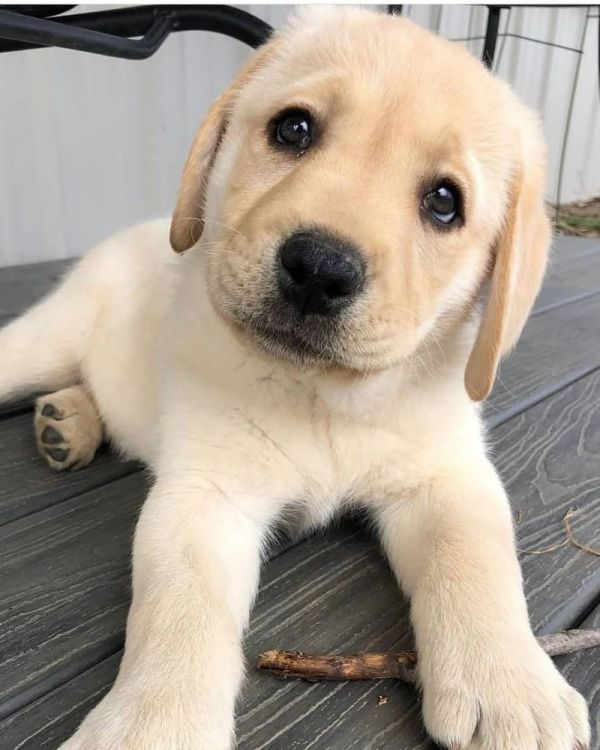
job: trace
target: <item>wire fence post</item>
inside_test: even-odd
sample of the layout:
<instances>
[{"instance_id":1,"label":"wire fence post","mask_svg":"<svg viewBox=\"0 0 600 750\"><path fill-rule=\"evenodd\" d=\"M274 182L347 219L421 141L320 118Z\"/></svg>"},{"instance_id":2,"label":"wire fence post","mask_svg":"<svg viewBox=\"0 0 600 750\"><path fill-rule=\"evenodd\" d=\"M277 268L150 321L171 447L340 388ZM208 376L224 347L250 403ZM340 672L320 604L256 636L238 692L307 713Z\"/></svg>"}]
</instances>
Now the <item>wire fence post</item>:
<instances>
[{"instance_id":1,"label":"wire fence post","mask_svg":"<svg viewBox=\"0 0 600 750\"><path fill-rule=\"evenodd\" d=\"M570 97L561 149L556 195L555 216L555 221L558 222L564 172L565 161L575 99L585 44L588 25L591 13L588 8L584 22L579 47L577 62L572 84Z\"/></svg>"},{"instance_id":2,"label":"wire fence post","mask_svg":"<svg viewBox=\"0 0 600 750\"><path fill-rule=\"evenodd\" d=\"M488 17L483 52L483 61L488 69L492 69L497 41L500 21L501 10L500 6L490 6L488 8Z\"/></svg>"}]
</instances>

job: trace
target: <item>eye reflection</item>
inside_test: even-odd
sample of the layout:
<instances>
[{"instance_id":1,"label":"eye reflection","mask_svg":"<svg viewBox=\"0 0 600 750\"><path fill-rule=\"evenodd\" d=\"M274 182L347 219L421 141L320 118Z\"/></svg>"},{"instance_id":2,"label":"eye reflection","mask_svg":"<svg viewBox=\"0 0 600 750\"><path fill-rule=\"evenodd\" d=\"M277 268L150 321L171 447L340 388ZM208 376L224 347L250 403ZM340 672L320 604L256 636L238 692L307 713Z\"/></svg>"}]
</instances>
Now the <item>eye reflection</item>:
<instances>
[{"instance_id":1,"label":"eye reflection","mask_svg":"<svg viewBox=\"0 0 600 750\"><path fill-rule=\"evenodd\" d=\"M437 224L448 227L456 223L460 218L461 197L460 192L454 185L447 181L442 181L426 193L422 201L422 207Z\"/></svg>"}]
</instances>

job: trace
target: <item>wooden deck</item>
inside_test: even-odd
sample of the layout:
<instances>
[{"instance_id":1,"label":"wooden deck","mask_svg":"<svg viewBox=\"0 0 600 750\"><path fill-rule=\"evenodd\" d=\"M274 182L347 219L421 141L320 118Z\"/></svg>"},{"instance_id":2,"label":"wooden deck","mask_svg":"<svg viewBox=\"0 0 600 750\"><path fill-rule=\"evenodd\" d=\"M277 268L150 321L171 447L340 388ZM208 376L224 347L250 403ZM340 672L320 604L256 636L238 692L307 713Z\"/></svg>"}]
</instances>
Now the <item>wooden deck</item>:
<instances>
[{"instance_id":1,"label":"wooden deck","mask_svg":"<svg viewBox=\"0 0 600 750\"><path fill-rule=\"evenodd\" d=\"M106 450L83 472L53 474L36 455L29 405L0 410L0 749L53 750L67 737L113 682L120 659L129 597L129 558L133 527L149 481L140 465L120 462ZM240 750L402 750L434 748L423 733L416 694L411 688L392 682L308 684L278 682L252 668L258 651L276 647L327 652L389 649L410 644L408 610L374 541L356 522L347 521L326 533L295 545L281 544L266 567L246 646L250 675L237 711ZM512 500L520 549L543 548L564 540L562 518L573 504L580 509L572 524L578 539L600 548L600 241L561 238L543 291L516 352L507 360L486 411L494 454ZM520 554L533 626L538 634L575 626L600 626L600 558L567 545L545 555ZM69 265L61 262L0 270L0 323L7 321L44 293ZM590 700L595 750L600 750L600 649L558 660L565 675ZM379 695L387 696L387 703L378 706Z\"/></svg>"}]
</instances>

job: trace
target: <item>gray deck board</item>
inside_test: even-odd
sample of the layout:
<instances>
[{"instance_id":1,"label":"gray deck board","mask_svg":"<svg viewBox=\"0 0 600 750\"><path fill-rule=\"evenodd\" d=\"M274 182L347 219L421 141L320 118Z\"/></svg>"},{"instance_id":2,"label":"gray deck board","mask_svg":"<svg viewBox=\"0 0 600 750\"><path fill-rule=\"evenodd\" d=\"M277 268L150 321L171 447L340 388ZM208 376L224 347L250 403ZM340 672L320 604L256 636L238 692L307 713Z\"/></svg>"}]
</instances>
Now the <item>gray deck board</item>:
<instances>
[{"instance_id":1,"label":"gray deck board","mask_svg":"<svg viewBox=\"0 0 600 750\"><path fill-rule=\"evenodd\" d=\"M129 597L129 564L134 524L147 488L144 474L136 473L3 526L0 530L0 576L2 583L0 646L0 716L5 716L36 695L42 694L120 647Z\"/></svg>"},{"instance_id":2,"label":"gray deck board","mask_svg":"<svg viewBox=\"0 0 600 750\"><path fill-rule=\"evenodd\" d=\"M577 259L590 256L600 252L600 246L597 240L589 240L578 237L561 235L555 235L551 256L551 264L566 263L570 264Z\"/></svg>"},{"instance_id":3,"label":"gray deck board","mask_svg":"<svg viewBox=\"0 0 600 750\"><path fill-rule=\"evenodd\" d=\"M69 680L19 709L0 722L0 750L56 750L59 744L72 734L85 715L103 696L114 682L121 657L121 652L117 652Z\"/></svg>"},{"instance_id":4,"label":"gray deck board","mask_svg":"<svg viewBox=\"0 0 600 750\"><path fill-rule=\"evenodd\" d=\"M578 507L578 512L571 524L575 534L588 543L600 545L600 385L600 370L568 387L492 431L491 445L495 460L508 492L515 517L518 545L521 550L540 550L565 540L563 518L570 507ZM545 555L520 554L527 596L536 630L540 633L552 632L568 627L582 615L600 595L600 566L598 558L584 553L569 545Z\"/></svg>"},{"instance_id":5,"label":"gray deck board","mask_svg":"<svg viewBox=\"0 0 600 750\"><path fill-rule=\"evenodd\" d=\"M56 285L76 260L70 259L17 266L8 267L0 269L0 319L7 319L21 313L32 304L40 299Z\"/></svg>"},{"instance_id":6,"label":"gray deck board","mask_svg":"<svg viewBox=\"0 0 600 750\"><path fill-rule=\"evenodd\" d=\"M70 498L76 497L94 488L134 472L139 468L137 463L120 461L105 446L101 449L92 464L83 471L65 472L50 472L39 456L35 444L32 413L27 413L2 420L0 430L0 527L4 524Z\"/></svg>"},{"instance_id":7,"label":"gray deck board","mask_svg":"<svg viewBox=\"0 0 600 750\"><path fill-rule=\"evenodd\" d=\"M493 426L507 419L600 367L600 349L598 345L600 325L600 294L556 307L543 314L530 319L514 352L502 363L494 390L485 407L486 421Z\"/></svg>"},{"instance_id":8,"label":"gray deck board","mask_svg":"<svg viewBox=\"0 0 600 750\"><path fill-rule=\"evenodd\" d=\"M0 750L56 748L112 683L119 663L129 591L129 557L135 520L149 481L144 473L106 453L83 472L59 475L49 472L35 453L30 415L19 406L0 413L0 543L0 722ZM410 643L407 607L374 540L356 524L348 524L295 545L284 545L266 567L246 644L250 675L240 702L238 728L241 750L308 750L344 750L433 749L422 730L417 699L412 689L394 682L324 684L282 683L256 672L252 666L258 652L271 647L337 652L400 647ZM562 239L535 312L514 355L506 363L486 414L497 464L511 496L520 548L543 548L563 539L562 517L572 504L581 509L572 524L578 538L600 547L600 349L598 342L600 306L600 244ZM526 590L536 631L545 632L587 619L600 625L600 560L568 545L545 555L521 554ZM33 283L24 283L20 269L0 270L0 319L14 315L47 291L66 264L60 262L26 269ZM570 680L590 698L596 727L600 716L600 652L591 652L559 661ZM378 705L379 694L388 697L386 705Z\"/></svg>"},{"instance_id":9,"label":"gray deck board","mask_svg":"<svg viewBox=\"0 0 600 750\"><path fill-rule=\"evenodd\" d=\"M587 296L600 293L600 248L597 247L584 255L577 255L573 258L566 256L565 250L559 251L553 256L547 272L542 289L536 301L533 314L536 315L564 302L570 300L575 300Z\"/></svg>"}]
</instances>

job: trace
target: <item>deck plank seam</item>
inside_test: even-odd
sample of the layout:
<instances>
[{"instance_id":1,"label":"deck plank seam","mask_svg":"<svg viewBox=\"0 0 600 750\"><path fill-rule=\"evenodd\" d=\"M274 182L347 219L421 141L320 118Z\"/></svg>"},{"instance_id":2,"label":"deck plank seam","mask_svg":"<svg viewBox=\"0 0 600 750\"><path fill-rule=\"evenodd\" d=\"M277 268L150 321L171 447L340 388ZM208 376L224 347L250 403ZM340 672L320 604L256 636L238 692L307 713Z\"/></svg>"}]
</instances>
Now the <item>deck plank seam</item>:
<instances>
[{"instance_id":1,"label":"deck plank seam","mask_svg":"<svg viewBox=\"0 0 600 750\"><path fill-rule=\"evenodd\" d=\"M578 302L583 301L600 294L600 289L596 289L596 290L580 294L554 303L550 303L532 311L529 317L536 317L547 312Z\"/></svg>"},{"instance_id":2,"label":"deck plank seam","mask_svg":"<svg viewBox=\"0 0 600 750\"><path fill-rule=\"evenodd\" d=\"M111 648L101 649L86 659L84 664L79 663L65 665L63 668L40 680L22 691L7 695L0 703L0 721L4 721L33 703L50 694L113 656L123 650L124 642L124 637L115 637Z\"/></svg>"},{"instance_id":3,"label":"deck plank seam","mask_svg":"<svg viewBox=\"0 0 600 750\"><path fill-rule=\"evenodd\" d=\"M144 473L148 474L150 470L146 467L142 465L141 467L133 467L130 469L124 468L124 472L118 476L114 476L107 480L103 481L99 481L96 485L88 487L84 491L75 493L57 500L43 507L34 509L19 516L0 523L0 529L4 529L13 524L47 510L59 507L64 503L73 500L78 497L84 497L88 494L99 490L109 486L114 483L135 475L139 473ZM48 471L53 471L49 467Z\"/></svg>"},{"instance_id":4,"label":"deck plank seam","mask_svg":"<svg viewBox=\"0 0 600 750\"><path fill-rule=\"evenodd\" d=\"M595 598L590 603L588 607L583 610L578 616L574 618L572 623L569 624L567 629L576 629L584 627L586 621L596 610L600 608L600 589Z\"/></svg>"},{"instance_id":5,"label":"deck plank seam","mask_svg":"<svg viewBox=\"0 0 600 750\"><path fill-rule=\"evenodd\" d=\"M484 419L488 432L490 432L500 426L521 415L530 409L542 403L555 395L561 391L592 375L600 369L600 362L590 367L575 373L558 381L552 387L545 389L541 389L535 394L516 403L513 408L506 408L499 414L495 414L486 415Z\"/></svg>"}]
</instances>

